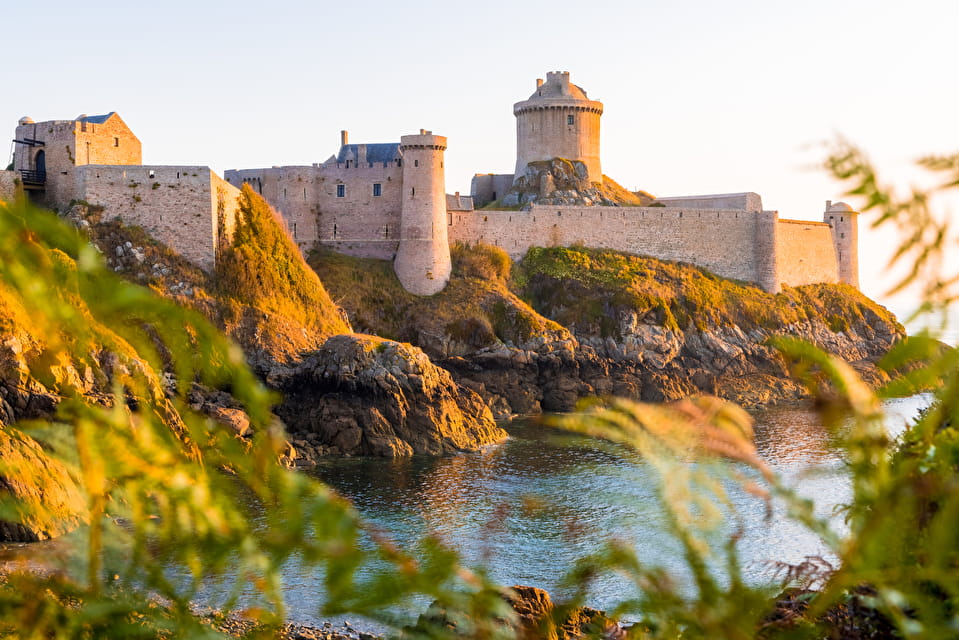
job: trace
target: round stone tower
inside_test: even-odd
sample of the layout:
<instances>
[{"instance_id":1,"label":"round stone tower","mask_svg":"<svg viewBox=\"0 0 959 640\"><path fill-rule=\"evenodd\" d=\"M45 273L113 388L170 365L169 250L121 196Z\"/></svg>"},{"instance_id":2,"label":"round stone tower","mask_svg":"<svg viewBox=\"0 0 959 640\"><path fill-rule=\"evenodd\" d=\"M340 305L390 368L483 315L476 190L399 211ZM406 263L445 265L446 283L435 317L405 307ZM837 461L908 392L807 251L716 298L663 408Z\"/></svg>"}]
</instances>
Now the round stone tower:
<instances>
[{"instance_id":1,"label":"round stone tower","mask_svg":"<svg viewBox=\"0 0 959 640\"><path fill-rule=\"evenodd\" d=\"M399 243L394 263L394 270L405 289L417 295L430 295L441 291L449 280L451 265L447 229L447 217L444 170L444 153L447 142L446 137L434 135L429 131L421 130L419 135L402 136L400 144L403 167L403 186Z\"/></svg>"},{"instance_id":2,"label":"round stone tower","mask_svg":"<svg viewBox=\"0 0 959 640\"><path fill-rule=\"evenodd\" d=\"M826 205L823 220L830 225L837 259L839 281L859 288L858 241L858 213L849 205L843 202L826 201Z\"/></svg>"},{"instance_id":3,"label":"round stone tower","mask_svg":"<svg viewBox=\"0 0 959 640\"><path fill-rule=\"evenodd\" d=\"M524 174L528 163L536 161L547 161L557 157L583 162L587 169L590 182L602 182L602 173L600 159L600 118L603 112L602 102L589 100L583 89L570 83L568 72L549 72L545 83L538 78L536 90L528 100L516 103L513 110L517 123L517 158L514 181Z\"/></svg>"}]
</instances>

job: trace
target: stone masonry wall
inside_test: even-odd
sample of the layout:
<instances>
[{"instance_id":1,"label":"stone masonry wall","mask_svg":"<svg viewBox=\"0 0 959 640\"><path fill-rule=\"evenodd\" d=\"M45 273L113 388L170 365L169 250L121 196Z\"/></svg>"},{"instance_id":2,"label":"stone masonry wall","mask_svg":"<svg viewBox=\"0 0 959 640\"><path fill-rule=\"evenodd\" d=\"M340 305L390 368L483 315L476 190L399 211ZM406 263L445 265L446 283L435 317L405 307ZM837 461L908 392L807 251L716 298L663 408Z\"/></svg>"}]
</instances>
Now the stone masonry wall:
<instances>
[{"instance_id":1,"label":"stone masonry wall","mask_svg":"<svg viewBox=\"0 0 959 640\"><path fill-rule=\"evenodd\" d=\"M319 245L350 255L392 260L396 254L400 233L403 186L403 166L389 161L385 163L360 163L359 167L332 163L321 165L321 175L317 190L318 215L317 220ZM343 185L343 198L337 195L337 185ZM374 196L374 184L379 184L380 196Z\"/></svg>"},{"instance_id":2,"label":"stone masonry wall","mask_svg":"<svg viewBox=\"0 0 959 640\"><path fill-rule=\"evenodd\" d=\"M395 256L399 238L403 177L402 165L395 163L361 163L348 166L329 161L321 165L278 167L267 169L231 170L225 173L226 180L235 186L248 183L278 211L291 234L304 252L318 245L354 256L391 259ZM379 184L379 195L374 195L374 186ZM338 185L342 185L342 196L338 195Z\"/></svg>"},{"instance_id":3,"label":"stone masonry wall","mask_svg":"<svg viewBox=\"0 0 959 640\"><path fill-rule=\"evenodd\" d=\"M74 173L75 167L88 164L115 165L138 165L142 160L141 143L120 118L115 114L102 124L72 120L50 121L20 125L16 128L16 140L32 139L44 141L45 145L32 147L18 144L15 151L15 170L35 170L37 153L43 152L46 166L46 180L44 202L48 207L65 210L70 201L79 197L75 190L77 183Z\"/></svg>"},{"instance_id":4,"label":"stone masonry wall","mask_svg":"<svg viewBox=\"0 0 959 640\"><path fill-rule=\"evenodd\" d=\"M667 197L657 198L656 201L670 208L684 208L737 209L752 212L759 212L763 210L761 198L759 194L752 192L708 195Z\"/></svg>"},{"instance_id":5,"label":"stone masonry wall","mask_svg":"<svg viewBox=\"0 0 959 640\"><path fill-rule=\"evenodd\" d=\"M279 214L281 221L302 251L306 252L314 247L317 238L316 213L316 185L318 177L315 167L309 166L287 166L267 169L232 170L225 172L224 177L230 184L238 188L244 183L250 184L254 191L262 195Z\"/></svg>"},{"instance_id":6,"label":"stone masonry wall","mask_svg":"<svg viewBox=\"0 0 959 640\"><path fill-rule=\"evenodd\" d=\"M778 238L778 267L780 283L792 286L815 283L834 283L839 281L838 269L831 228L826 223L788 220L779 220L777 232Z\"/></svg>"},{"instance_id":7,"label":"stone masonry wall","mask_svg":"<svg viewBox=\"0 0 959 640\"><path fill-rule=\"evenodd\" d=\"M146 232L205 269L212 269L220 239L220 226L230 233L234 225L238 190L216 176L207 166L112 166L88 165L76 168L77 188L80 198L91 204L103 206L105 219L121 218L124 223L141 226Z\"/></svg>"},{"instance_id":8,"label":"stone masonry wall","mask_svg":"<svg viewBox=\"0 0 959 640\"><path fill-rule=\"evenodd\" d=\"M575 244L647 255L669 260L690 262L706 268L721 276L753 282L757 281L756 214L738 210L684 209L657 207L564 207L533 205L530 211L479 211L448 214L450 241L483 242L503 247L514 259L521 258L531 246L569 246Z\"/></svg>"},{"instance_id":9,"label":"stone masonry wall","mask_svg":"<svg viewBox=\"0 0 959 640\"><path fill-rule=\"evenodd\" d=\"M514 176L513 174L477 174L472 178L471 185L471 195L474 200L474 206L481 207L489 203L502 198L512 187Z\"/></svg>"},{"instance_id":10,"label":"stone masonry wall","mask_svg":"<svg viewBox=\"0 0 959 640\"><path fill-rule=\"evenodd\" d=\"M17 171L8 171L4 170L0 172L0 201L10 202L15 198L18 175Z\"/></svg>"}]
</instances>

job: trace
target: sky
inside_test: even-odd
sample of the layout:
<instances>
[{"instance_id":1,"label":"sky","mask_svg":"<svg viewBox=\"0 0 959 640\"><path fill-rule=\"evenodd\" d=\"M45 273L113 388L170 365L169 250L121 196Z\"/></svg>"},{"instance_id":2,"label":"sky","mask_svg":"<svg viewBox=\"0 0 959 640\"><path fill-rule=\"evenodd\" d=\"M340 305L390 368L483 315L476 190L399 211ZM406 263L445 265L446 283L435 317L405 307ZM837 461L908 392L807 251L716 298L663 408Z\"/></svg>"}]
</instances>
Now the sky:
<instances>
[{"instance_id":1,"label":"sky","mask_svg":"<svg viewBox=\"0 0 959 640\"><path fill-rule=\"evenodd\" d=\"M842 136L863 148L890 181L904 187L916 179L912 161L929 153L959 153L959 91L955 37L959 4L953 0L670 1L544 1L467 3L433 0L339 2L166 0L150 3L49 0L41 4L4 2L0 27L8 62L0 67L0 120L12 135L19 117L41 121L117 111L141 140L145 164L202 164L216 170L322 162L338 151L340 129L349 129L351 142L390 142L423 128L448 137L446 191L468 193L473 173L511 173L515 162L515 122L511 105L528 97L548 71L570 71L572 81L605 105L601 147L604 172L625 186L660 196L755 191L784 218L821 220L825 200L849 200L821 168L828 142ZM893 280L883 270L896 241L895 234L871 232L865 219L860 238L862 290L892 307L906 303L883 296ZM959 213L959 204L946 201L942 210Z\"/></svg>"}]
</instances>

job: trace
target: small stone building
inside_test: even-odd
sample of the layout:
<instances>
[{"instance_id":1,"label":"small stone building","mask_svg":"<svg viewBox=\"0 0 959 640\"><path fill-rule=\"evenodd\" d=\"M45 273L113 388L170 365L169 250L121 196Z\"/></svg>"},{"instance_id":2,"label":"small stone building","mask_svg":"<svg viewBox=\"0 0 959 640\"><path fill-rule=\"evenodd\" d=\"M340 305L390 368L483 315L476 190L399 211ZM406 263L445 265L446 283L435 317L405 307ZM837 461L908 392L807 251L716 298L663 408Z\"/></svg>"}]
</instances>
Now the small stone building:
<instances>
[{"instance_id":1,"label":"small stone building","mask_svg":"<svg viewBox=\"0 0 959 640\"><path fill-rule=\"evenodd\" d=\"M116 112L95 116L81 115L74 119L37 122L28 117L22 118L16 130L13 171L25 192L38 203L55 210L64 211L77 202L102 207L105 219L121 218L125 223L139 226L195 263L207 269L213 268L217 247L232 234L239 192L206 167L142 165L141 143Z\"/></svg>"}]
</instances>

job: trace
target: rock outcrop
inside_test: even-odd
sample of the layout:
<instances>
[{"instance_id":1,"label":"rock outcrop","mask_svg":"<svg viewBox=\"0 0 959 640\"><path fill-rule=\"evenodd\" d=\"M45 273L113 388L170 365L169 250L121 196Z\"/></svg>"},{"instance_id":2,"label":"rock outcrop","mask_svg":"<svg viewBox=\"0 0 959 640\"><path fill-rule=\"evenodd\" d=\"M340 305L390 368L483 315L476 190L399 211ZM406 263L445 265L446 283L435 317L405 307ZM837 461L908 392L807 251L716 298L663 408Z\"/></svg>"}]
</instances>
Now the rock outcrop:
<instances>
[{"instance_id":1,"label":"rock outcrop","mask_svg":"<svg viewBox=\"0 0 959 640\"><path fill-rule=\"evenodd\" d=\"M618 640L626 637L626 630L607 616L605 612L587 607L556 606L548 592L540 588L528 586L514 586L503 590L499 595L512 608L513 616L509 619L496 617L492 621L493 627L521 640L577 640L581 638L603 638L607 640ZM446 629L464 637L478 636L472 620L452 613L433 603L428 611L420 616L415 626L405 629L408 635L436 635L437 629Z\"/></svg>"},{"instance_id":2,"label":"rock outcrop","mask_svg":"<svg viewBox=\"0 0 959 640\"><path fill-rule=\"evenodd\" d=\"M443 454L474 449L503 440L507 434L495 425L489 408L476 393L455 383L448 372L432 364L424 351L410 345L363 334L346 334L330 337L320 350L308 355L282 380L277 380L285 397L276 411L288 428L300 455L366 455L391 457L418 454Z\"/></svg>"},{"instance_id":3,"label":"rock outcrop","mask_svg":"<svg viewBox=\"0 0 959 640\"><path fill-rule=\"evenodd\" d=\"M531 162L527 166L525 171L515 182L511 189L500 202L500 206L507 207L525 206L533 203L542 204L584 206L644 206L652 202L652 198L644 192L637 193L629 192L607 176L603 176L603 182L591 182L588 177L587 167L583 162L561 158L553 158L552 160Z\"/></svg>"},{"instance_id":4,"label":"rock outcrop","mask_svg":"<svg viewBox=\"0 0 959 640\"><path fill-rule=\"evenodd\" d=\"M417 300L400 292L390 271L369 260L318 257L313 267L329 276L328 285L356 324L371 332L402 337L422 348L433 361L452 372L456 381L483 396L496 417L573 409L580 398L592 395L619 395L653 402L674 400L697 394L714 394L748 406L803 398L805 390L789 377L784 361L766 341L773 336L791 336L803 339L851 363L867 382L878 384L889 378L875 364L905 332L892 315L851 287L840 285L810 285L769 295L755 287L722 279L695 267L613 252L572 248L535 249L512 270L507 258L495 247L453 247L454 273L444 293Z\"/></svg>"},{"instance_id":5,"label":"rock outcrop","mask_svg":"<svg viewBox=\"0 0 959 640\"><path fill-rule=\"evenodd\" d=\"M33 542L59 536L74 529L87 519L86 501L76 482L65 465L49 456L39 444L28 436L10 427L0 425L0 490L6 510L0 514L0 542Z\"/></svg>"}]
</instances>

